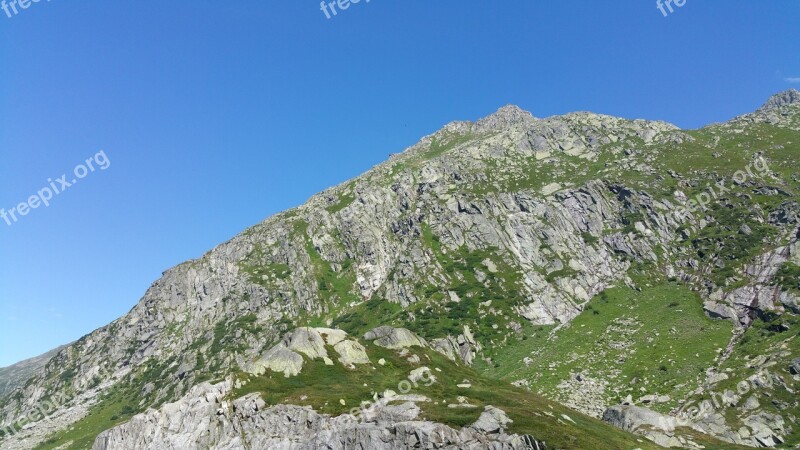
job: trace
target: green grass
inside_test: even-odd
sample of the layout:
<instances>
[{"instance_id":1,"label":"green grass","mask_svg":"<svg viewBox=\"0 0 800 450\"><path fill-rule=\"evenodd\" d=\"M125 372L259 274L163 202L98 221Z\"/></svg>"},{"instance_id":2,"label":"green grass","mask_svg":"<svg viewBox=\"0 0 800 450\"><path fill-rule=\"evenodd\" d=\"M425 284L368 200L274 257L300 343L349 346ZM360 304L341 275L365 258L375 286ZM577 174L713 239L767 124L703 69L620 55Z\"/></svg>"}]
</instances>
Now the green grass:
<instances>
[{"instance_id":1,"label":"green grass","mask_svg":"<svg viewBox=\"0 0 800 450\"><path fill-rule=\"evenodd\" d=\"M247 351L247 344L244 340L237 336L237 331L245 332L251 335L260 335L263 331L263 327L257 324L257 316L254 314L249 314L228 322L224 320L219 322L215 325L213 341L209 351L209 355L219 355L230 354ZM215 367L210 370L220 369Z\"/></svg>"},{"instance_id":2,"label":"green grass","mask_svg":"<svg viewBox=\"0 0 800 450\"><path fill-rule=\"evenodd\" d=\"M440 137L434 137L428 150L422 154L422 160L428 160L433 159L459 146L472 140L475 136L471 133L467 133L462 135L452 134L446 134Z\"/></svg>"},{"instance_id":3,"label":"green grass","mask_svg":"<svg viewBox=\"0 0 800 450\"><path fill-rule=\"evenodd\" d=\"M340 315L332 321L332 327L344 330L353 336L361 336L368 331L384 324L395 325L400 325L402 320L403 308L398 304L389 302L380 298L374 298Z\"/></svg>"},{"instance_id":4,"label":"green grass","mask_svg":"<svg viewBox=\"0 0 800 450\"><path fill-rule=\"evenodd\" d=\"M326 210L332 214L336 214L351 204L355 201L355 195L351 194L343 194L339 196L339 197L336 203L326 207Z\"/></svg>"},{"instance_id":5,"label":"green grass","mask_svg":"<svg viewBox=\"0 0 800 450\"><path fill-rule=\"evenodd\" d=\"M724 286L728 284L728 279L736 276L739 269L757 255L764 252L767 240L777 234L777 229L770 225L764 224L761 214L755 212L743 200L729 205L714 202L709 213L714 217L715 223L707 226L691 237L689 241L696 256L704 261L708 277L717 285ZM741 233L740 229L745 223L751 230L750 234Z\"/></svg>"},{"instance_id":6,"label":"green grass","mask_svg":"<svg viewBox=\"0 0 800 450\"><path fill-rule=\"evenodd\" d=\"M293 222L291 238L306 245L323 311L313 316L302 312L299 318L284 318L275 326L324 325L329 321L356 336L381 324L404 326L430 339L457 334L468 324L485 349L476 360L479 374L426 352L426 362L445 368L447 382L433 388L430 393L449 399L466 394L453 387L465 377L475 381L467 396L478 405L495 404L512 413L517 431L531 430L537 438L572 448L629 448L630 436L611 433L606 426L585 418L575 419L586 429L577 431L549 422L544 412L560 408L556 404L493 380L529 379L536 391L558 399L557 385L573 372L610 380L621 388L607 393L609 405L631 394L635 399L646 393L670 394L672 401L653 407L666 412L703 378L703 371L714 364L718 349L726 346L731 333L731 324L706 318L697 295L684 286L666 282L653 268L635 264L629 275L642 292L618 286L595 297L572 323L556 331L552 326L532 327L513 311L523 300L520 273L497 248L446 250L433 230L424 224L421 236L446 281L432 283L424 273L413 289L420 302L404 308L377 297L364 303L355 288L356 274L351 261L333 262L324 260L308 235L309 224L292 211L283 214ZM589 159L557 153L545 160L511 155L506 168L501 160L486 158L476 172L452 190L480 197L501 192L536 191L553 182L577 186L596 179L647 192L653 199L674 201L673 192L679 189L691 198L723 179L732 192L713 202L707 214L715 219L700 231L691 222L683 227L693 231L673 256L698 258L700 265L694 275L730 290L750 281L739 272L753 257L776 246L777 228L765 224L767 216L786 202L795 201L800 184L797 171L800 142L799 132L766 124L748 124L744 133L732 133L724 125L683 132L693 139L679 144L669 141L647 145L635 136L602 147ZM379 386L392 387L411 367L386 350L369 348L391 362L383 368L350 370L313 363L313 370L292 380L265 377L251 382L272 401L297 400L303 395L325 411L337 412L339 398L347 399L348 407ZM40 448L52 448L71 441L69 448L88 448L97 433L124 420L137 409L132 405L155 403L155 398L140 399L143 384L167 385L173 359L147 365L121 390L114 390L96 405L88 417L53 437ZM782 317L764 315L746 332L722 367L733 375L719 386L727 389L753 373L746 361L763 354L775 359L777 374L798 391L785 370L788 359L800 356L797 317L787 313ZM234 321L217 323L210 336L199 337L189 351L198 351L210 342L209 354L198 354L195 381L219 377L223 355L244 350L262 330L253 314ZM439 134L426 149L395 164L389 178L409 169L413 178L426 161L440 157L480 136L465 134ZM289 265L268 260L259 246L240 267L252 282L271 290L294 275ZM756 172L752 185L732 187L733 174L752 165L754 153L761 152L781 181ZM478 411L448 409L443 404L424 406L426 415L458 426L476 419ZM774 280L783 289L800 293L800 265L785 263ZM773 400L792 405L791 414L799 416L796 399L777 389L760 403L774 409ZM624 232L635 232L634 223L651 220L640 211L628 211L619 218ZM355 201L355 195L347 192L325 208L336 214ZM779 187L790 195L756 195L754 187L763 185ZM76 374L70 368L52 379L58 386L70 382ZM568 268L545 276L549 282L575 274ZM512 320L523 322L524 336L518 336L508 330ZM603 245L596 235L581 233L586 245ZM488 258L498 267L494 274L482 264ZM173 323L167 332L179 336L183 328ZM742 223L750 227L752 234L739 233ZM521 361L527 356L533 361L529 368ZM450 301L450 292L458 294L459 302ZM789 442L800 441L797 430ZM479 280L476 268L487 277ZM630 156L620 152L636 148ZM654 249L663 258L664 248ZM130 355L138 348L132 342ZM246 332L237 339L236 330ZM258 233L255 226L246 233Z\"/></svg>"},{"instance_id":7,"label":"green grass","mask_svg":"<svg viewBox=\"0 0 800 450\"><path fill-rule=\"evenodd\" d=\"M690 390L706 368L713 364L718 350L725 347L731 336L732 326L729 322L709 319L703 312L699 297L683 286L676 283L664 283L638 291L625 287L610 288L591 300L585 311L567 326L555 331L550 327L537 327L528 339L518 341L497 352L494 366L479 361L479 366L487 375L507 380L528 379L536 391L556 399L562 395L555 387L575 372L594 378L611 379L620 389L607 392L607 404L616 404L630 394L636 398L645 394L638 389L643 387L647 393L671 395L672 401L653 407L664 412L677 405L677 401ZM529 368L522 361L527 357L533 360Z\"/></svg>"},{"instance_id":8,"label":"green grass","mask_svg":"<svg viewBox=\"0 0 800 450\"><path fill-rule=\"evenodd\" d=\"M432 401L419 403L425 419L447 424L456 428L471 424L477 419L485 406L490 405L503 409L514 422L510 428L511 432L529 434L548 443L549 448L578 449L654 449L659 447L595 419L577 413L529 392L482 376L470 369L456 364L437 353L424 349L414 348L412 352L421 357L421 365L430 367L438 381L429 387L421 383L409 393L427 395ZM419 366L410 363L395 352L366 343L371 360L383 358L387 361L386 365L363 365L352 371L338 364L326 366L319 361L308 361L300 375L291 379L269 373L260 377L239 375L249 381L231 396L236 397L258 391L269 405L286 403L311 406L324 413L337 414L348 412L363 401L371 401L374 394L389 389L399 392L398 384L407 378L410 371ZM470 409L447 408L447 404L456 402L459 395L478 408ZM465 379L471 381L471 388L456 387ZM564 421L562 413L571 418L575 424ZM345 400L346 405L341 405L339 399Z\"/></svg>"},{"instance_id":9,"label":"green grass","mask_svg":"<svg viewBox=\"0 0 800 450\"><path fill-rule=\"evenodd\" d=\"M248 274L249 279L252 283L261 285L265 287L271 287L272 283L269 281L271 277L282 280L288 279L291 275L291 269L287 264L277 263L270 263L272 264L258 265L254 265L242 264L240 267Z\"/></svg>"},{"instance_id":10,"label":"green grass","mask_svg":"<svg viewBox=\"0 0 800 450\"><path fill-rule=\"evenodd\" d=\"M57 448L61 450L90 450L95 439L101 432L127 421L133 415L140 411L134 405L135 399L124 394L120 390L114 389L97 404L91 408L87 416L68 428L51 436L44 442L36 447L35 450L51 450Z\"/></svg>"},{"instance_id":11,"label":"green grass","mask_svg":"<svg viewBox=\"0 0 800 450\"><path fill-rule=\"evenodd\" d=\"M780 268L774 279L778 285L785 290L800 291L800 266L790 262L785 262Z\"/></svg>"},{"instance_id":12,"label":"green grass","mask_svg":"<svg viewBox=\"0 0 800 450\"><path fill-rule=\"evenodd\" d=\"M800 381L794 380L788 370L791 360L800 357L800 317L790 314L767 314L755 320L736 345L728 359L720 366L719 371L728 375L728 379L717 384L710 391L719 394L727 390L744 394L735 406L739 407L751 396L755 396L761 405L760 409L773 414L800 416L800 405L797 401L797 392L800 388ZM772 387L760 387L747 380L752 376L757 375L762 369L751 362L764 358L764 365L773 382ZM735 429L742 425L743 416L737 409L726 407L718 402L716 410L724 414L730 426ZM703 400L712 400L708 391L698 396L692 396L686 406L695 406ZM788 423L793 429L793 433L786 437L786 442L794 445L800 441L800 429Z\"/></svg>"}]
</instances>

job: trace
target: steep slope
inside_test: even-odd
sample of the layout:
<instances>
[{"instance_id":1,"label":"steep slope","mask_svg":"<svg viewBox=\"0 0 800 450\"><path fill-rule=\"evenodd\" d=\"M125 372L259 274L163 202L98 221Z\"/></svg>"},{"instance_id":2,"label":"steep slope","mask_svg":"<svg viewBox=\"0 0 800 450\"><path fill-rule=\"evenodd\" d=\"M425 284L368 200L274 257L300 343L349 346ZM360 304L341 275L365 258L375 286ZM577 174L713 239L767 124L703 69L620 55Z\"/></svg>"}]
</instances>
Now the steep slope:
<instances>
[{"instance_id":1,"label":"steep slope","mask_svg":"<svg viewBox=\"0 0 800 450\"><path fill-rule=\"evenodd\" d=\"M306 204L266 220L203 256L167 271L127 315L69 345L15 392L0 399L5 448L31 448L60 429L42 448L73 442L71 449L140 412L179 399L202 381L223 379L259 361L287 332L303 326L340 328L358 337L382 324L408 328L456 362L521 385L600 418L605 407L630 399L666 413L702 400L707 385L729 363L741 368L747 342L773 348L781 386L796 391L789 367L797 352L797 206L800 114L796 91L778 95L757 112L699 130L683 131L669 124L583 113L540 119L511 106L477 122L455 122L357 178L312 197ZM796 442L797 399L780 407L770 403L735 418L724 411L696 418L692 425L730 441L748 444ZM754 423L759 413L780 416L783 426L774 418ZM747 340L753 329L767 330L758 340ZM669 396L670 400L644 402L646 395Z\"/></svg>"},{"instance_id":2,"label":"steep slope","mask_svg":"<svg viewBox=\"0 0 800 450\"><path fill-rule=\"evenodd\" d=\"M46 365L46 363L66 346L62 346L50 351L36 357L25 360L7 367L0 368L0 397L4 397L21 386L32 376Z\"/></svg>"}]
</instances>

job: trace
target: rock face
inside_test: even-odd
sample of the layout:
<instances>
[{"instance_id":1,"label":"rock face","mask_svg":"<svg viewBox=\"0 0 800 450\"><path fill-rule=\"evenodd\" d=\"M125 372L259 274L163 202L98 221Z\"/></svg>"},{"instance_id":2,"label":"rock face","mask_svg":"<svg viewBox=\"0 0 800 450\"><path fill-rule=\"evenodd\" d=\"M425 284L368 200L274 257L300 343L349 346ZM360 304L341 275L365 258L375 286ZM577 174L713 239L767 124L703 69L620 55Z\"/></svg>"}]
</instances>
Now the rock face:
<instances>
[{"instance_id":1,"label":"rock face","mask_svg":"<svg viewBox=\"0 0 800 450\"><path fill-rule=\"evenodd\" d=\"M417 420L420 411L413 402L377 405L370 416L360 421L350 415L332 417L318 414L310 408L284 405L267 408L263 400L255 393L233 401L225 400L231 388L230 381L215 385L205 383L198 385L179 401L134 417L127 423L103 432L94 443L92 450L230 450L246 448L284 450L312 450L322 448L337 450L357 448L380 450L417 449L482 449L513 450L546 449L545 444L529 436L509 435L502 432L502 428L510 422L504 412L489 406L474 425L457 430L441 424Z\"/></svg>"},{"instance_id":2,"label":"rock face","mask_svg":"<svg viewBox=\"0 0 800 450\"><path fill-rule=\"evenodd\" d=\"M481 344L476 341L470 330L469 326L465 325L463 333L455 337L449 336L444 338L434 339L431 343L431 347L443 354L453 361L459 360L463 362L467 365L472 365L477 352L482 350Z\"/></svg>"},{"instance_id":3,"label":"rock face","mask_svg":"<svg viewBox=\"0 0 800 450\"><path fill-rule=\"evenodd\" d=\"M608 408L603 415L603 420L613 425L628 431L634 431L642 427L648 427L663 431L674 431L679 422L676 418L660 414L649 409L630 405L622 405Z\"/></svg>"},{"instance_id":4,"label":"rock face","mask_svg":"<svg viewBox=\"0 0 800 450\"><path fill-rule=\"evenodd\" d=\"M649 409L630 405L621 405L608 408L603 415L603 420L619 428L642 435L664 447L697 447L694 443L684 438L675 436L674 432L677 426L688 426L689 422L672 417L663 415Z\"/></svg>"},{"instance_id":5,"label":"rock face","mask_svg":"<svg viewBox=\"0 0 800 450\"><path fill-rule=\"evenodd\" d=\"M37 357L28 359L7 367L0 368L0 398L13 391L23 384L34 374L45 366L57 353L61 351L64 347L62 346Z\"/></svg>"},{"instance_id":6,"label":"rock face","mask_svg":"<svg viewBox=\"0 0 800 450\"><path fill-rule=\"evenodd\" d=\"M783 106L800 103L800 91L795 89L791 89L775 95L768 100L758 111L765 111L777 109Z\"/></svg>"},{"instance_id":7,"label":"rock face","mask_svg":"<svg viewBox=\"0 0 800 450\"><path fill-rule=\"evenodd\" d=\"M399 349L417 346L422 347L427 347L426 341L405 328L395 328L387 326L382 326L368 332L364 335L365 339L373 341L376 345L390 349Z\"/></svg>"},{"instance_id":8,"label":"rock face","mask_svg":"<svg viewBox=\"0 0 800 450\"><path fill-rule=\"evenodd\" d=\"M502 410L491 406L487 406L479 418L472 426L473 429L483 433L501 433L507 426L513 422Z\"/></svg>"},{"instance_id":9,"label":"rock face","mask_svg":"<svg viewBox=\"0 0 800 450\"><path fill-rule=\"evenodd\" d=\"M267 370L279 373L283 373L286 378L298 375L302 370L304 363L303 355L311 359L321 359L327 364L333 364L327 352L326 345L332 346L338 354L339 361L346 366L353 366L357 364L368 364L370 361L364 347L358 342L346 339L347 333L337 329L301 327L286 334L280 343L271 348L258 359L246 365L246 372L260 376Z\"/></svg>"}]
</instances>

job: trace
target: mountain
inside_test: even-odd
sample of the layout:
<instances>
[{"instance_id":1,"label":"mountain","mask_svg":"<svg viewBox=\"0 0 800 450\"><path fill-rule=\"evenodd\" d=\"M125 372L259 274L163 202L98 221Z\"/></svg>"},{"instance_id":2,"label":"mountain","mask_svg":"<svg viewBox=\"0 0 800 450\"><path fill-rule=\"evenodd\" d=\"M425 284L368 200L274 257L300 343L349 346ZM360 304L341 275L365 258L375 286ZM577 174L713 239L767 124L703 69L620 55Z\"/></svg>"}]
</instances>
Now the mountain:
<instances>
[{"instance_id":1,"label":"mountain","mask_svg":"<svg viewBox=\"0 0 800 450\"><path fill-rule=\"evenodd\" d=\"M312 197L306 204L271 217L204 255L166 271L127 315L65 347L13 391L0 397L3 449L240 448L399 448L606 448L792 446L800 444L798 392L800 388L798 206L800 139L800 92L790 91L774 96L758 111L696 130L682 130L666 122L625 119L583 112L541 119L510 105L477 122L454 122L360 176Z\"/></svg>"},{"instance_id":2,"label":"mountain","mask_svg":"<svg viewBox=\"0 0 800 450\"><path fill-rule=\"evenodd\" d=\"M0 397L5 396L12 392L26 382L31 376L44 367L49 360L66 346L62 346L57 348L39 356L25 360L7 367L0 368Z\"/></svg>"}]
</instances>

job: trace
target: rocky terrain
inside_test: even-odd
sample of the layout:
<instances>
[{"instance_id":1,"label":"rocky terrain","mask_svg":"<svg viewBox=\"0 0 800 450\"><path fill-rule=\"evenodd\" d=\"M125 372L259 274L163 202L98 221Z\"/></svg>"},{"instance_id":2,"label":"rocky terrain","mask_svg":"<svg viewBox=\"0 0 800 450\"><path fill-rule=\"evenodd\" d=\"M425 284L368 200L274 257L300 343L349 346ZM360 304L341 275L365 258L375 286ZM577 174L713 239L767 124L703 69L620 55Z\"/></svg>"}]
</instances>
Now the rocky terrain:
<instances>
[{"instance_id":1,"label":"rocky terrain","mask_svg":"<svg viewBox=\"0 0 800 450\"><path fill-rule=\"evenodd\" d=\"M454 122L359 177L314 196L306 204L271 217L200 257L166 271L127 315L65 347L21 382L5 383L15 388L0 397L2 448L219 448L316 448L316 436L335 449L358 443L384 449L415 445L492 448L648 448L650 441L626 433L639 433L660 445L714 448L800 446L798 388L800 270L798 205L800 138L800 93L790 91L774 96L758 111L697 130L681 130L667 123L579 113L541 119L510 105L477 122ZM384 405L375 417L348 417L354 405L396 385L433 361L440 369L434 391L417 394L431 401L402 400ZM484 414L510 426L510 432L484 429ZM491 401L490 391L509 401ZM523 410L511 398L527 399ZM330 379L350 381L329 386Z\"/></svg>"},{"instance_id":2,"label":"rocky terrain","mask_svg":"<svg viewBox=\"0 0 800 450\"><path fill-rule=\"evenodd\" d=\"M44 367L48 361L64 348L63 346L39 356L25 360L11 366L0 368L0 396L4 396L9 394L22 385L33 375Z\"/></svg>"}]
</instances>

